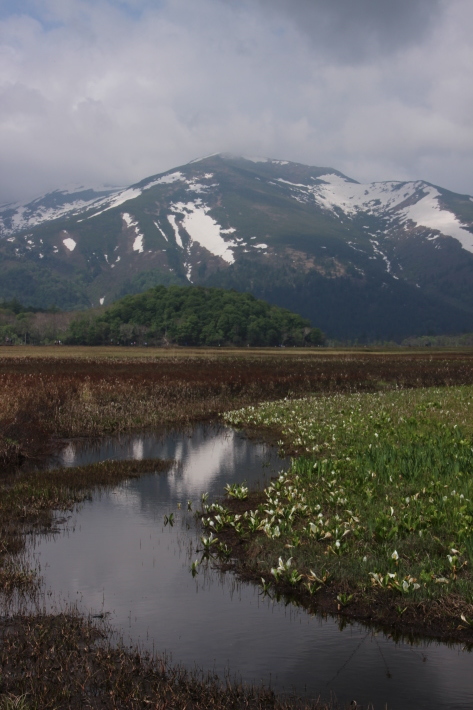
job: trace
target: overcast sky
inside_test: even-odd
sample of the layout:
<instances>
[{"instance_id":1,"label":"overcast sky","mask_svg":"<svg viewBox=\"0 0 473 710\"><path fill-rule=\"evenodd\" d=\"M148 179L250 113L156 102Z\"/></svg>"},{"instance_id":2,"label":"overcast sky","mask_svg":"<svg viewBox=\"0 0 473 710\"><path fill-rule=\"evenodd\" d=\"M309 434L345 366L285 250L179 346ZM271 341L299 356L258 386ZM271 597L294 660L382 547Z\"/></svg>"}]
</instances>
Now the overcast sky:
<instances>
[{"instance_id":1,"label":"overcast sky","mask_svg":"<svg viewBox=\"0 0 473 710\"><path fill-rule=\"evenodd\" d=\"M360 181L421 178L458 192L473 194L473 1L463 0L0 0L0 202L26 199L69 183L126 185L209 153L220 152L271 157L336 168Z\"/></svg>"}]
</instances>

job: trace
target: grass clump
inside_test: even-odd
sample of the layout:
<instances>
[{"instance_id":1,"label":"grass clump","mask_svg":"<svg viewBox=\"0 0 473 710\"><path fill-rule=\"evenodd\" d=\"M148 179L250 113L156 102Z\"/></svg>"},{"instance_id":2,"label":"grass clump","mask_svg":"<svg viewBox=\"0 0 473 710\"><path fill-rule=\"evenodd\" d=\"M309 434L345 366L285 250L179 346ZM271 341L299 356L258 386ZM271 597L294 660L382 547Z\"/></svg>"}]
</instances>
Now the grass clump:
<instances>
[{"instance_id":1,"label":"grass clump","mask_svg":"<svg viewBox=\"0 0 473 710\"><path fill-rule=\"evenodd\" d=\"M234 425L269 429L280 436L280 445L298 453L289 471L272 482L255 510L224 511L224 528L246 541L253 567L263 579L263 586L297 594L308 603L323 600L328 607L355 615L376 618L397 625L439 634L473 636L473 421L470 414L473 387L462 387L348 395L269 403L227 414L225 419Z\"/></svg>"}]
</instances>

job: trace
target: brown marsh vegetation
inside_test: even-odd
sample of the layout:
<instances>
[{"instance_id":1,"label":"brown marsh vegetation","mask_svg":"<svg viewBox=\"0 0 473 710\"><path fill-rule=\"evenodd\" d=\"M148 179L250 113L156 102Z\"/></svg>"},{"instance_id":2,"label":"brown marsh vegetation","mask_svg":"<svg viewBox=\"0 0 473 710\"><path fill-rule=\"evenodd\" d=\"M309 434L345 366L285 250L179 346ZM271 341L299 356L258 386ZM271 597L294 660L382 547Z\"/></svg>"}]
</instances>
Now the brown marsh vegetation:
<instances>
[{"instance_id":1,"label":"brown marsh vegetation","mask_svg":"<svg viewBox=\"0 0 473 710\"><path fill-rule=\"evenodd\" d=\"M220 413L262 401L320 393L375 391L381 389L468 384L473 383L473 354L416 353L402 354L346 353L328 354L317 351L221 351L165 352L115 349L116 358L108 351L106 359L94 349L59 348L54 352L67 355L32 357L33 348L26 349L28 356L14 355L8 347L8 356L0 358L0 461L4 466L20 464L26 460L44 457L61 438L102 435L110 433L161 427L183 426L195 421L216 418Z\"/></svg>"},{"instance_id":2,"label":"brown marsh vegetation","mask_svg":"<svg viewBox=\"0 0 473 710\"><path fill-rule=\"evenodd\" d=\"M94 486L111 485L124 478L152 470L165 470L167 462L117 462L65 470L33 469L32 464L45 459L64 439L162 427L184 427L195 421L215 419L223 412L259 402L306 395L385 390L473 383L473 353L385 353L302 351L164 351L129 349L43 348L4 348L0 360L0 460L2 464L0 510L0 584L4 601L14 592L35 591L36 576L18 561L28 531L52 529L54 510L70 508L82 500ZM280 700L267 691L244 689L232 682L223 687L216 678L203 679L111 642L109 635L99 633L91 621L66 613L53 616L8 615L5 608L0 615L0 707L49 708L182 708L296 708L296 702ZM317 702L313 707L330 707Z\"/></svg>"},{"instance_id":3,"label":"brown marsh vegetation","mask_svg":"<svg viewBox=\"0 0 473 710\"><path fill-rule=\"evenodd\" d=\"M74 614L59 614L55 616L19 616L13 619L0 621L0 694L1 709L18 708L22 710L137 710L147 707L156 710L291 710L335 710L335 703L318 701L304 702L295 698L278 698L270 689L247 687L235 682L222 683L220 678L210 675L202 677L198 672L189 672L168 663L165 659L141 653L137 650L110 643L106 630L101 630L89 619L84 619Z\"/></svg>"}]
</instances>

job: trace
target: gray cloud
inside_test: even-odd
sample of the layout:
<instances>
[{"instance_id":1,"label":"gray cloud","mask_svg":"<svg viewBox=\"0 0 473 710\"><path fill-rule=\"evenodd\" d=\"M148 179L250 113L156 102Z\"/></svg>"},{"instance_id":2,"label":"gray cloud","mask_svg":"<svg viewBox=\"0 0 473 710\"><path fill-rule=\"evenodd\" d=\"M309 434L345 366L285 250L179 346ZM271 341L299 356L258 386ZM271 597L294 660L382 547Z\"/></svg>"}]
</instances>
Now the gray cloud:
<instances>
[{"instance_id":1,"label":"gray cloud","mask_svg":"<svg viewBox=\"0 0 473 710\"><path fill-rule=\"evenodd\" d=\"M330 3L326 0L258 0L259 5L267 12L277 12L303 32L314 46L329 53L330 57L344 62L359 61L381 54L387 54L398 51L422 39L441 16L442 0L334 0Z\"/></svg>"},{"instance_id":2,"label":"gray cloud","mask_svg":"<svg viewBox=\"0 0 473 710\"><path fill-rule=\"evenodd\" d=\"M26 198L71 182L124 185L202 155L219 151L263 155L334 167L359 180L423 178L460 192L473 192L473 135L471 129L473 90L471 85L473 10L470 0L412 0L387 4L382 0L290 2L262 0L255 3L225 0L167 0L161 3L144 0L40 0L29 0L22 13L14 11L0 18L0 202Z\"/></svg>"}]
</instances>

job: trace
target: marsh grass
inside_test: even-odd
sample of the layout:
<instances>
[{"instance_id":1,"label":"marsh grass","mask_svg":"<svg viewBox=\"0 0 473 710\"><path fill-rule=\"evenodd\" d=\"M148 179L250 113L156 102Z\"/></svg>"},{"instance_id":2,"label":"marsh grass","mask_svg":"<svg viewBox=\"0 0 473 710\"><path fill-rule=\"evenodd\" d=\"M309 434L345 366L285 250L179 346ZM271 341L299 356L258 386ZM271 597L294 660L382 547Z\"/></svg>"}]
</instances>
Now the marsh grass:
<instances>
[{"instance_id":1,"label":"marsh grass","mask_svg":"<svg viewBox=\"0 0 473 710\"><path fill-rule=\"evenodd\" d=\"M237 513L236 530L246 539L253 569L276 589L290 589L308 603L323 599L337 611L382 618L403 627L409 624L417 630L473 639L473 557L473 390L472 386L410 390L382 393L346 395L269 403L226 414L226 420L234 425L269 429L280 436L280 446L299 452L290 469L265 490L265 499L253 512ZM235 515L227 514L226 525L235 529Z\"/></svg>"},{"instance_id":2,"label":"marsh grass","mask_svg":"<svg viewBox=\"0 0 473 710\"><path fill-rule=\"evenodd\" d=\"M270 579L271 593L295 593L309 605L324 594L328 609L354 610L360 599L379 605L380 595L392 594L394 610L407 605L400 591L375 587L368 571L382 573L396 562L383 554L392 551L373 538L374 507L366 504L367 487L380 505L384 488L364 479L363 456L372 439L374 422L368 420L378 395L348 393L473 383L473 354L331 354L291 352L186 353L99 349L37 350L11 348L0 361L0 602L15 593L34 594L39 580L21 559L27 533L54 530L54 510L70 510L99 486L114 485L124 478L166 468L169 462L143 461L108 462L73 469L33 470L31 464L46 457L61 445L60 437L90 436L160 427L181 427L195 421L218 418L219 413L269 400L273 403L231 415L227 420L279 439L287 451L298 452L297 466L268 493L274 498L255 501L255 508L277 506L259 532L261 520L247 515L254 498L232 500L238 525L223 524L221 533L238 540L254 576ZM90 621L73 614L4 616L0 620L0 707L51 708L258 708L336 707L322 702L309 705L275 697L271 692L190 674L122 645L113 644L106 628L102 634ZM450 583L457 592L421 598L417 589L409 599L417 602L401 615L404 620L432 609L469 620L473 616L465 605L470 584L469 567L462 565L472 544L467 536L457 541L459 559L450 564ZM399 565L410 572L437 549L426 533L421 546L412 531L398 539ZM471 434L464 411L434 406L437 422L464 425L466 438ZM322 541L305 533L313 508L320 506L329 537ZM343 539L353 552L335 556L334 522L340 526L347 521L354 531ZM388 448L378 451L372 465L389 469L397 455L388 436ZM345 482L347 504L333 499L332 469ZM359 552L363 544L373 552L373 564L367 569ZM334 520L348 509L348 496L352 496L352 519ZM299 402L293 399L311 391L320 396ZM439 559L445 554L446 540L439 537ZM456 497L453 504L459 516L464 515ZM393 399L392 414L397 415L400 403ZM356 524L356 512L369 516ZM463 447L454 434L452 446ZM465 476L459 479L456 490L467 481ZM348 559L348 573L339 572ZM387 391L385 398L403 394ZM361 617L367 603L357 608ZM279 536L270 532L279 525ZM440 575L440 567L428 570ZM355 462L350 469L347 457Z\"/></svg>"},{"instance_id":3,"label":"marsh grass","mask_svg":"<svg viewBox=\"0 0 473 710\"><path fill-rule=\"evenodd\" d=\"M308 392L324 393L370 391L381 389L473 383L473 355L468 353L419 355L367 354L353 353L329 355L316 352L285 351L211 352L158 352L151 350L138 354L134 348L127 356L113 356L98 349L67 349L67 356L60 357L66 350L60 348L50 355L51 349L45 349L43 356L15 356L9 353L0 359L0 463L3 467L19 465L30 460L43 459L51 453L60 437L93 436L158 427L183 426L191 422L216 418L222 412L267 400L304 395Z\"/></svg>"}]
</instances>

